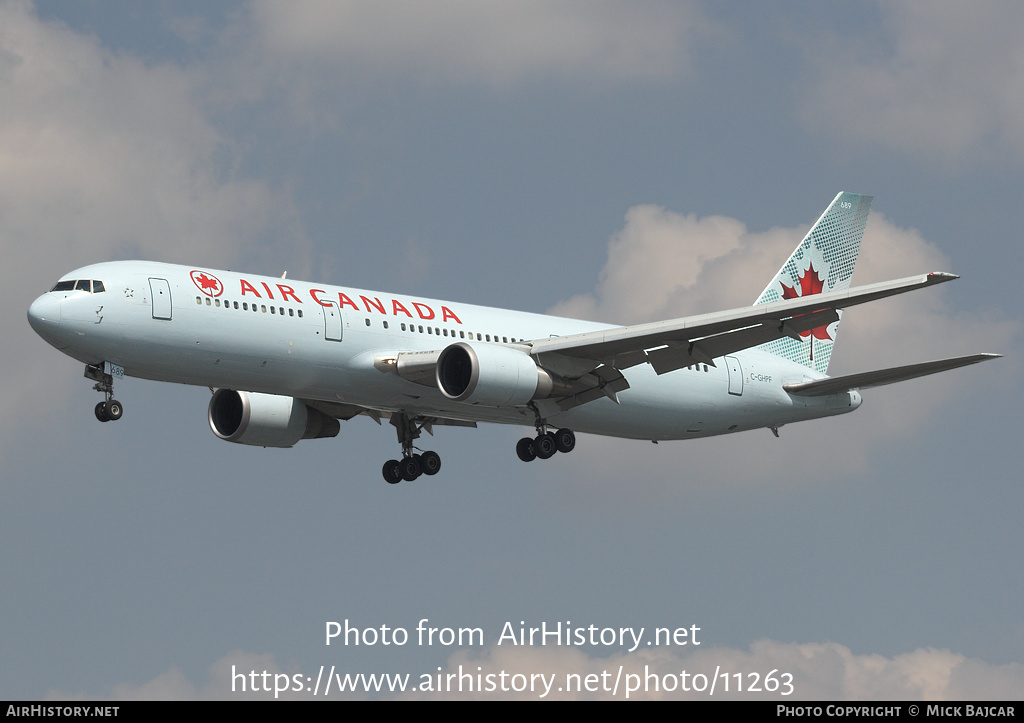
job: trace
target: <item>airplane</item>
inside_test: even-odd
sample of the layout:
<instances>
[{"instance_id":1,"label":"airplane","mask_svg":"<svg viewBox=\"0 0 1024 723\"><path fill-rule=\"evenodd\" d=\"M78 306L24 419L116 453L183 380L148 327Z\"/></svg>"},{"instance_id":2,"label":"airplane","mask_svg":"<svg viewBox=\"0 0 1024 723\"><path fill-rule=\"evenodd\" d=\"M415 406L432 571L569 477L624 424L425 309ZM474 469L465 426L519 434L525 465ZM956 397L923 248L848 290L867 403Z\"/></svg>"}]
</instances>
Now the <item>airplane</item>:
<instances>
[{"instance_id":1,"label":"airplane","mask_svg":"<svg viewBox=\"0 0 1024 723\"><path fill-rule=\"evenodd\" d=\"M777 432L783 425L851 412L861 406L861 390L998 358L984 353L836 377L826 375L842 312L849 307L943 283L959 277L939 272L850 288L872 197L842 191L836 196L752 306L650 323L621 326L279 278L144 261L114 261L87 266L68 273L28 308L29 324L45 341L85 365L85 375L104 396L93 411L101 423L121 419L124 407L113 395L114 380L128 376L211 388L208 422L215 436L230 442L267 447L290 447L301 440L338 436L341 422L362 415L394 425L402 455L383 464L382 475L391 485L439 472L441 456L414 445L423 432L444 425L475 427L484 421L533 427L536 435L520 438L515 451L521 460L545 459L575 449L576 432L655 441L691 439L762 428Z\"/></svg>"}]
</instances>

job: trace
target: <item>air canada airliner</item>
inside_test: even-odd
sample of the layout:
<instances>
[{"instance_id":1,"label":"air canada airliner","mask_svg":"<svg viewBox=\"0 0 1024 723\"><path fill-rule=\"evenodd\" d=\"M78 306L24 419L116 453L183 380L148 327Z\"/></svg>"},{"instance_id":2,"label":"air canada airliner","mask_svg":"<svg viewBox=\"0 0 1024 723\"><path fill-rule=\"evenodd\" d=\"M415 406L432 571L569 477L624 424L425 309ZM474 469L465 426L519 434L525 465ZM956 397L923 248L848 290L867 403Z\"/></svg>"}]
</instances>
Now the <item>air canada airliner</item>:
<instances>
[{"instance_id":1,"label":"air canada airliner","mask_svg":"<svg viewBox=\"0 0 1024 723\"><path fill-rule=\"evenodd\" d=\"M379 423L386 418L396 430L402 457L385 462L382 476L392 484L439 472L440 455L415 446L422 432L439 425L474 426L481 422L516 424L536 430L515 445L520 460L544 459L574 450L577 432L653 441L690 439L761 428L777 432L785 424L846 413L861 406L861 390L997 358L998 354L978 354L836 377L826 375L842 312L852 306L957 279L939 272L850 288L872 197L843 192L836 196L752 306L645 324L620 326L308 282L145 261L116 261L87 266L66 274L28 308L29 323L45 341L85 365L85 375L104 396L93 411L101 423L121 419L124 407L113 395L114 381L125 376L216 388L208 407L208 422L215 436L230 442L267 447L291 447L300 440L338 436L341 421L364 414Z\"/></svg>"}]
</instances>

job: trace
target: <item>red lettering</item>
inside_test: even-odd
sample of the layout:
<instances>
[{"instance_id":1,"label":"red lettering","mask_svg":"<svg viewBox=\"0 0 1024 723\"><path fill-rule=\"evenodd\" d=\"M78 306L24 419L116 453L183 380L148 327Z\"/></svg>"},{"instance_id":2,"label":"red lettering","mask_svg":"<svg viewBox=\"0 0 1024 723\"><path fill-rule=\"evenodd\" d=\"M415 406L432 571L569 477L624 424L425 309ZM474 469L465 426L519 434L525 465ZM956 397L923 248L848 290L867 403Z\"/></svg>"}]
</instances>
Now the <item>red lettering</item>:
<instances>
[{"instance_id":1,"label":"red lettering","mask_svg":"<svg viewBox=\"0 0 1024 723\"><path fill-rule=\"evenodd\" d=\"M448 319L452 319L458 323L462 324L461 320L446 306L441 306L442 314L442 321L447 321Z\"/></svg>"},{"instance_id":2,"label":"red lettering","mask_svg":"<svg viewBox=\"0 0 1024 723\"><path fill-rule=\"evenodd\" d=\"M428 306L417 302L413 302L413 305L416 309L421 319L428 320L434 318L435 314L433 310ZM428 314L430 315L424 314L424 308Z\"/></svg>"},{"instance_id":3,"label":"red lettering","mask_svg":"<svg viewBox=\"0 0 1024 723\"><path fill-rule=\"evenodd\" d=\"M270 289L266 282L261 282L262 286L263 286L267 293L269 298L273 300L274 298Z\"/></svg>"},{"instance_id":4,"label":"red lettering","mask_svg":"<svg viewBox=\"0 0 1024 723\"><path fill-rule=\"evenodd\" d=\"M311 289L310 292L311 296L319 305L329 307L333 305L329 302L325 302L317 297L317 293L323 294L326 293L324 290L316 289Z\"/></svg>"},{"instance_id":5,"label":"red lettering","mask_svg":"<svg viewBox=\"0 0 1024 723\"><path fill-rule=\"evenodd\" d=\"M289 296L298 303L302 303L296 295L294 291L291 287L277 283L277 287L282 295L282 300L286 300Z\"/></svg>"},{"instance_id":6,"label":"red lettering","mask_svg":"<svg viewBox=\"0 0 1024 723\"><path fill-rule=\"evenodd\" d=\"M363 302L367 312L369 312L371 306L376 309L382 314L386 314L383 304L380 301L376 296L372 302L366 296L360 296L360 298Z\"/></svg>"},{"instance_id":7,"label":"red lettering","mask_svg":"<svg viewBox=\"0 0 1024 723\"><path fill-rule=\"evenodd\" d=\"M393 315L397 316L399 312L403 313L412 319L411 313L397 300L393 300Z\"/></svg>"},{"instance_id":8,"label":"red lettering","mask_svg":"<svg viewBox=\"0 0 1024 723\"><path fill-rule=\"evenodd\" d=\"M346 305L350 306L357 311L359 311L359 307L343 292L339 292L339 303L340 307L344 307Z\"/></svg>"},{"instance_id":9,"label":"red lettering","mask_svg":"<svg viewBox=\"0 0 1024 723\"><path fill-rule=\"evenodd\" d=\"M254 287L245 280L241 279L240 281L241 285L241 292L240 292L243 296L247 293L252 293L258 298L262 298Z\"/></svg>"}]
</instances>

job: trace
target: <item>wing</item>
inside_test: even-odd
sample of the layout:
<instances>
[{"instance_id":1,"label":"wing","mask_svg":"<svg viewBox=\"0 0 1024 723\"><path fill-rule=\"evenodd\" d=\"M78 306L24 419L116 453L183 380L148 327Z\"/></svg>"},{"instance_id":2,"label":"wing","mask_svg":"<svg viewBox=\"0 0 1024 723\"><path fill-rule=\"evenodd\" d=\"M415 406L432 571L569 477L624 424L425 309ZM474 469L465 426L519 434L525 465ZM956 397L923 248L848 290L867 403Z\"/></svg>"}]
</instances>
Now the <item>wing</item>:
<instances>
[{"instance_id":1,"label":"wing","mask_svg":"<svg viewBox=\"0 0 1024 723\"><path fill-rule=\"evenodd\" d=\"M937 272L924 275L867 285L829 293L660 322L612 328L530 342L532 355L543 357L545 366L586 368L604 365L617 369L624 369L647 362L660 374L699 362L713 364L713 359L784 337L798 337L800 333L838 320L838 310L956 279L955 275Z\"/></svg>"}]
</instances>

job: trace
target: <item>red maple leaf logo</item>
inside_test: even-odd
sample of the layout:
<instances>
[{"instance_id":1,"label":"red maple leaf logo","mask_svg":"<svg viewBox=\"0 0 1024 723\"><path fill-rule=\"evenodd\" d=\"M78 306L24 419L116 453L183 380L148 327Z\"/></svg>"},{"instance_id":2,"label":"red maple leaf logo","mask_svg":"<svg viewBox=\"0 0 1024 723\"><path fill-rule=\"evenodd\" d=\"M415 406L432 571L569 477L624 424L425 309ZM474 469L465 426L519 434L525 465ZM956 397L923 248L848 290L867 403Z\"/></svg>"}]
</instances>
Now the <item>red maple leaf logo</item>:
<instances>
[{"instance_id":1,"label":"red maple leaf logo","mask_svg":"<svg viewBox=\"0 0 1024 723\"><path fill-rule=\"evenodd\" d=\"M223 290L223 286L217 277L198 271L192 271L190 275L194 283L200 291L209 296L215 297L220 295Z\"/></svg>"},{"instance_id":2,"label":"red maple leaf logo","mask_svg":"<svg viewBox=\"0 0 1024 723\"><path fill-rule=\"evenodd\" d=\"M800 298L822 293L825 280L819 278L818 272L814 270L812 261L809 267L799 279L800 290L798 294L795 286L791 287L782 283L783 293L783 299L789 299ZM820 340L832 340L827 331L827 325L814 328L800 333L802 337L812 336Z\"/></svg>"},{"instance_id":3,"label":"red maple leaf logo","mask_svg":"<svg viewBox=\"0 0 1024 723\"><path fill-rule=\"evenodd\" d=\"M201 274L197 279L200 283L200 288L204 289L210 289L215 290L218 288L219 284L215 279L211 279L204 274Z\"/></svg>"}]
</instances>

